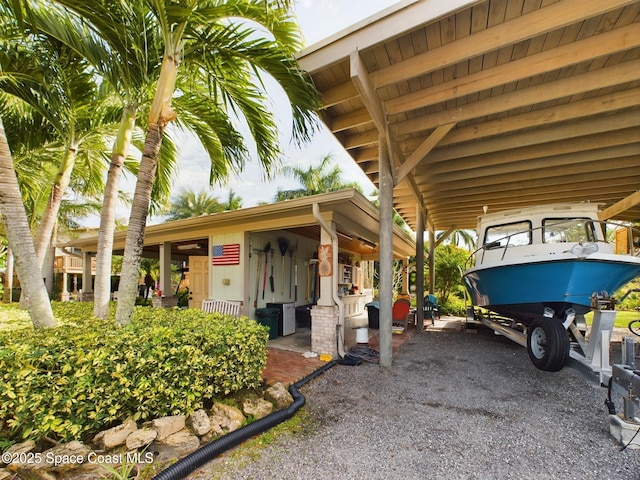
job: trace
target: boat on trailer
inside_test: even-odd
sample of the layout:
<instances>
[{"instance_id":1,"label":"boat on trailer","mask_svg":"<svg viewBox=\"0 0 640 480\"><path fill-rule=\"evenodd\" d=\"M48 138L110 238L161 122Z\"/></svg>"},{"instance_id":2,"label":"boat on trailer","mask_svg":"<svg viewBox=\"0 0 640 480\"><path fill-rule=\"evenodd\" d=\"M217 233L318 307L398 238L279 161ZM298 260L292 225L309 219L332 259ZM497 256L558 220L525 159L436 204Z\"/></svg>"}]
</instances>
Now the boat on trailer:
<instances>
[{"instance_id":1,"label":"boat on trailer","mask_svg":"<svg viewBox=\"0 0 640 480\"><path fill-rule=\"evenodd\" d=\"M468 314L468 321L478 321L526 347L533 365L545 371L557 371L563 368L571 356L590 366L598 365L593 356L603 354L595 343L602 331L611 330L615 319L615 299L609 296L640 274L639 237L628 225L607 223L599 219L597 204L581 203L577 204L556 204L517 209L482 215L478 221L478 241L481 246L471 255L472 266L465 271L463 279L473 305ZM590 338L587 342L585 314L593 310L594 314ZM608 236L615 236L615 242L606 241Z\"/></svg>"}]
</instances>

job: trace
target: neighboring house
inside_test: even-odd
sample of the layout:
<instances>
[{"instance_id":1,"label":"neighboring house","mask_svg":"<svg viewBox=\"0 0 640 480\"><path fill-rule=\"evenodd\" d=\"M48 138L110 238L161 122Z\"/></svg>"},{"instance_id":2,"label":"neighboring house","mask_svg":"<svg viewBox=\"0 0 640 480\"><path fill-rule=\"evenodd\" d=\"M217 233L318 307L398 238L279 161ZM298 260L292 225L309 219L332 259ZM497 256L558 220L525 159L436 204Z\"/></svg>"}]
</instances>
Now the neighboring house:
<instances>
[{"instance_id":1,"label":"neighboring house","mask_svg":"<svg viewBox=\"0 0 640 480\"><path fill-rule=\"evenodd\" d=\"M59 289L61 301L67 301L77 299L83 287L83 258L81 252L71 248L68 249L56 248L56 251L53 268L54 275L61 276ZM91 274L95 275L95 258L92 258L91 265ZM53 295L57 294L54 290ZM56 281L53 285L57 285Z\"/></svg>"},{"instance_id":2,"label":"neighboring house","mask_svg":"<svg viewBox=\"0 0 640 480\"><path fill-rule=\"evenodd\" d=\"M308 197L147 226L142 256L160 259L159 289L163 297L157 304L175 306L176 285L171 285L170 263L188 267L189 291L189 308L200 308L204 299L218 299L242 302L242 314L256 319L256 310L272 305L311 306L312 332L312 349L317 352L336 353L336 324L344 325L343 318L363 313L365 304L373 297L373 263L379 256L379 228L378 209L355 188ZM393 233L393 253L396 258L403 259L415 254L415 242L409 233L396 226ZM97 236L70 241L66 246L81 249L85 260L85 276L90 275L89 266L97 247ZM117 232L114 238L114 254L123 254L126 232ZM86 285L82 293L89 293Z\"/></svg>"}]
</instances>

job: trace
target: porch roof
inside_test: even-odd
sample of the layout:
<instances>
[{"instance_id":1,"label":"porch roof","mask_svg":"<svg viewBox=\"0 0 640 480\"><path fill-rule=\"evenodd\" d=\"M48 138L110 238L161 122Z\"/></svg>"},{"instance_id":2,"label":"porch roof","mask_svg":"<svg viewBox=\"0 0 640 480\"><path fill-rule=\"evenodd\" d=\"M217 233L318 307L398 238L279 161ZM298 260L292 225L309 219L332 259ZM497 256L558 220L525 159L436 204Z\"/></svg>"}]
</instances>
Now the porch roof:
<instances>
[{"instance_id":1,"label":"porch roof","mask_svg":"<svg viewBox=\"0 0 640 480\"><path fill-rule=\"evenodd\" d=\"M159 246L166 242L172 242L172 258L179 258L191 255L207 255L208 236L213 233L255 232L279 230L285 230L318 241L320 237L320 227L312 212L313 204L318 204L320 212L324 219L335 224L338 234L339 248L352 252L369 259L377 258L379 254L379 211L368 199L355 189L348 189L339 191L280 202L163 223L146 226L143 254L146 257L157 257L159 253ZM413 236L398 226L394 226L393 243L393 250L395 258L404 258L415 255L415 242ZM69 241L63 246L79 248L84 252L97 252L98 234ZM118 231L114 236L114 254L123 254L127 231ZM178 247L187 245L194 247L185 250Z\"/></svg>"}]
</instances>

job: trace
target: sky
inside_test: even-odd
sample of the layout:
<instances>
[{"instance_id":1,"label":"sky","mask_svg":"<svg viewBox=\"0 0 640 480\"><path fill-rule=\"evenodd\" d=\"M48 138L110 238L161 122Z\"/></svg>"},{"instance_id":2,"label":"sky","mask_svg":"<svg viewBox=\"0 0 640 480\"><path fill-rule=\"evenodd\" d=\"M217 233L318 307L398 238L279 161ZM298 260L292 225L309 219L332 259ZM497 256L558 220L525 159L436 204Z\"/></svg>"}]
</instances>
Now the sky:
<instances>
[{"instance_id":1,"label":"sky","mask_svg":"<svg viewBox=\"0 0 640 480\"><path fill-rule=\"evenodd\" d=\"M232 177L227 185L210 187L208 183L209 175L209 161L204 151L197 140L184 138L179 142L180 156L180 171L173 188L174 196L179 193L181 189L188 188L196 192L204 190L222 201L226 200L230 190L243 199L243 207L250 207L265 202L273 202L279 186L283 190L299 188L299 183L294 179L279 175L269 183L265 182L256 160L252 159L238 177ZM398 0L295 0L295 11L307 45L312 45L398 2ZM274 92L274 111L279 112L278 116L281 127L281 140L284 151L283 164L300 167L306 170L311 165L317 166L328 153L332 155L333 163L338 165L342 171L344 183L355 181L361 184L363 193L368 196L375 190L374 186L323 124L310 143L298 148L291 145L289 132L290 118L288 109L283 111L276 106L285 102L278 100L278 92Z\"/></svg>"}]
</instances>

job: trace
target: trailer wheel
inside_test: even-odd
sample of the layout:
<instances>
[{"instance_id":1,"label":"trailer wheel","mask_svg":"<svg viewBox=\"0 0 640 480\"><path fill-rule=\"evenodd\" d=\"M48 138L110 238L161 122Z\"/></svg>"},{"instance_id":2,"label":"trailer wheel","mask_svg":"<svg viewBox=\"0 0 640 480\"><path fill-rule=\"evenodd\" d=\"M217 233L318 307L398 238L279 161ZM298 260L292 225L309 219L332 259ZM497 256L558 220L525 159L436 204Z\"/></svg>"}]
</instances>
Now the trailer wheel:
<instances>
[{"instance_id":1,"label":"trailer wheel","mask_svg":"<svg viewBox=\"0 0 640 480\"><path fill-rule=\"evenodd\" d=\"M529 329L527 339L527 348L529 356L533 364L541 370L553 372L561 370L564 366L568 359L569 355L570 344L568 334L563 325L557 318L538 317L532 322Z\"/></svg>"}]
</instances>

